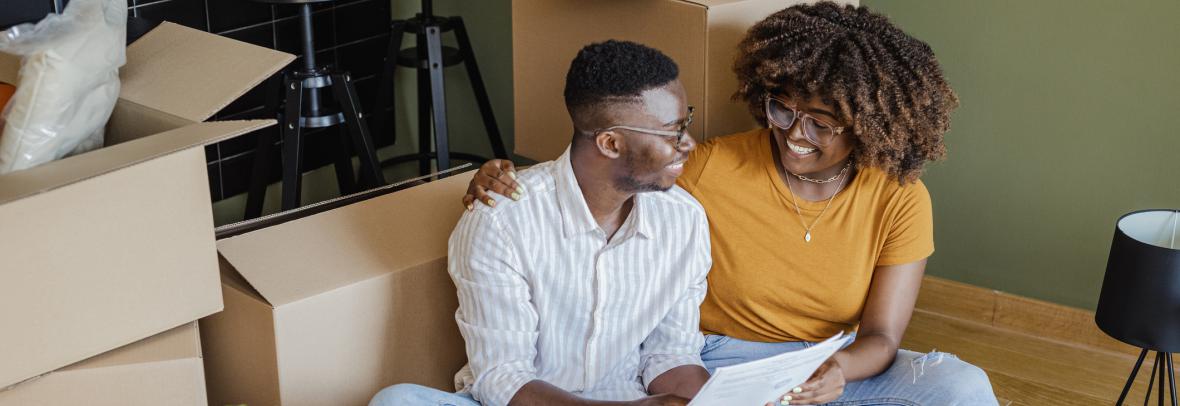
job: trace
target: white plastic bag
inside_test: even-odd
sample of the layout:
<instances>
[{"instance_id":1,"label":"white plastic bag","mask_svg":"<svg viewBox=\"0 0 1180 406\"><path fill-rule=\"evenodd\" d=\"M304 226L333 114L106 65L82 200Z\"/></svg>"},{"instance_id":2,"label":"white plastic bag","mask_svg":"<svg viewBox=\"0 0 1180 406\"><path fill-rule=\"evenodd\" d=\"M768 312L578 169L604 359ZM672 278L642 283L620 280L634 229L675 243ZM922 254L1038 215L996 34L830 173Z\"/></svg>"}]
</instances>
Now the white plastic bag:
<instances>
[{"instance_id":1,"label":"white plastic bag","mask_svg":"<svg viewBox=\"0 0 1180 406\"><path fill-rule=\"evenodd\" d=\"M20 56L22 60L16 93L0 115L4 120L3 135L0 139L0 174L32 167L73 154L100 148L103 143L103 128L109 118L119 94L118 70L125 62L126 20L126 0L72 0L61 15L52 14L36 24L20 24L0 34L0 51Z\"/></svg>"}]
</instances>

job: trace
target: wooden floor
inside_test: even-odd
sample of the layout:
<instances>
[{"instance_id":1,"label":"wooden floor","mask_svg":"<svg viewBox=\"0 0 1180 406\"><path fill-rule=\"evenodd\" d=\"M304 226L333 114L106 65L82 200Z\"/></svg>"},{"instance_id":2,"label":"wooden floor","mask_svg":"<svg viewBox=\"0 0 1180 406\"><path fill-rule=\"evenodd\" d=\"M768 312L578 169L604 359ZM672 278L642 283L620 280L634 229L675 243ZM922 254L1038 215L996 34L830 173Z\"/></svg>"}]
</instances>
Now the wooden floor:
<instances>
[{"instance_id":1,"label":"wooden floor","mask_svg":"<svg viewBox=\"0 0 1180 406\"><path fill-rule=\"evenodd\" d=\"M987 371L1001 405L1079 405L1114 404L1139 353L1137 349L1109 338L1095 326L1092 312L1029 299L927 276L922 288L918 305L903 342L903 348L924 352L936 350L953 354ZM1151 352L1132 390L1128 404L1142 404L1150 371Z\"/></svg>"}]
</instances>

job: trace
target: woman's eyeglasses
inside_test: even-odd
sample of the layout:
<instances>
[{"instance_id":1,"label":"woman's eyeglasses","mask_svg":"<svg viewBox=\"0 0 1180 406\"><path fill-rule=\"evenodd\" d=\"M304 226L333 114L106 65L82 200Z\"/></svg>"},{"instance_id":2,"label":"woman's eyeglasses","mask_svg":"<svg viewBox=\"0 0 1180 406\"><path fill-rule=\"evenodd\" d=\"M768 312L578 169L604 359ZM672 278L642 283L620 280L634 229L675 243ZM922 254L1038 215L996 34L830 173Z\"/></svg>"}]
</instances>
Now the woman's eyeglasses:
<instances>
[{"instance_id":1,"label":"woman's eyeglasses","mask_svg":"<svg viewBox=\"0 0 1180 406\"><path fill-rule=\"evenodd\" d=\"M804 112L798 110L788 105L786 101L767 95L765 99L765 110L767 119L770 124L784 130L789 130L797 118L801 118L803 125L803 134L809 141L818 146L828 146L843 132L844 127L837 127L816 118Z\"/></svg>"}]
</instances>

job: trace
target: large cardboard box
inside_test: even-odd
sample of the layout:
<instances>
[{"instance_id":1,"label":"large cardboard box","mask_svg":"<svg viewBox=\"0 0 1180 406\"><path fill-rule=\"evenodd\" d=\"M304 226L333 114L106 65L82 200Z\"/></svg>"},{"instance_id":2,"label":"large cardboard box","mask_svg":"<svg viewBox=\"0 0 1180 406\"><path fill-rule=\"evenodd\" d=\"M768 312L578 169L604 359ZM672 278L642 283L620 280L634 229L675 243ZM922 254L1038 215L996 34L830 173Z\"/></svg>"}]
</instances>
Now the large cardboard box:
<instances>
[{"instance_id":1,"label":"large cardboard box","mask_svg":"<svg viewBox=\"0 0 1180 406\"><path fill-rule=\"evenodd\" d=\"M730 134L752 129L756 126L745 104L730 100L738 84L732 68L738 44L750 26L775 12L804 1L794 0L514 0L512 4L514 104L516 133L515 150L517 154L541 161L555 159L568 144L573 130L562 96L568 66L581 48L590 43L614 39L635 41L659 49L677 62L690 104L697 107L690 132L699 139ZM841 0L845 3L857 4L857 0Z\"/></svg>"},{"instance_id":2,"label":"large cardboard box","mask_svg":"<svg viewBox=\"0 0 1180 406\"><path fill-rule=\"evenodd\" d=\"M95 406L174 405L179 406L207 406L198 329L195 321L182 326L52 372L40 377L0 391L0 406L82 405Z\"/></svg>"},{"instance_id":3,"label":"large cardboard box","mask_svg":"<svg viewBox=\"0 0 1180 406\"><path fill-rule=\"evenodd\" d=\"M121 69L122 90L108 126L105 148L0 177L0 331L0 388L165 331L222 309L204 146L273 124L273 120L208 122L204 120L293 60L293 56L165 22L128 47L126 65ZM12 56L3 56L0 63L6 77L14 76Z\"/></svg>"},{"instance_id":4,"label":"large cardboard box","mask_svg":"<svg viewBox=\"0 0 1180 406\"><path fill-rule=\"evenodd\" d=\"M453 391L453 375L466 361L464 345L453 317L457 304L456 291L447 273L447 240L464 209L459 201L471 175L466 173L219 241L217 247L222 256L225 310L201 320L210 404L289 405L364 405L383 387L405 381Z\"/></svg>"}]
</instances>

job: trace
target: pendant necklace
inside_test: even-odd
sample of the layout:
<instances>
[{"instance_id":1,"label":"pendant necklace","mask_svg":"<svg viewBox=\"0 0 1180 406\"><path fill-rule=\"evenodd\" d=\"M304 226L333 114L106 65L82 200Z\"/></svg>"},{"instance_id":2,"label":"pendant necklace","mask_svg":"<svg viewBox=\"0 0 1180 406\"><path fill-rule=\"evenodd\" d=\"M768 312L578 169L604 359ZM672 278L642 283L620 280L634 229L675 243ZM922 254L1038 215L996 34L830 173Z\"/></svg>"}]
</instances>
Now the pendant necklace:
<instances>
[{"instance_id":1,"label":"pendant necklace","mask_svg":"<svg viewBox=\"0 0 1180 406\"><path fill-rule=\"evenodd\" d=\"M839 174L834 178L828 181L839 179L839 183L836 189L828 199L824 207L809 227L804 221L801 212L796 200L798 197L794 194L789 177L786 180L790 191L792 195L792 200L801 224L805 228L804 242L811 242L811 231L818 222L820 218L830 206L836 194L841 190L844 185L845 176L849 170L851 165L851 160L849 160ZM791 175L798 176L788 171L783 170Z\"/></svg>"}]
</instances>

